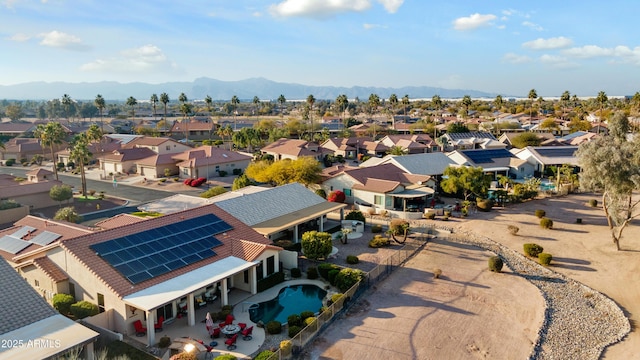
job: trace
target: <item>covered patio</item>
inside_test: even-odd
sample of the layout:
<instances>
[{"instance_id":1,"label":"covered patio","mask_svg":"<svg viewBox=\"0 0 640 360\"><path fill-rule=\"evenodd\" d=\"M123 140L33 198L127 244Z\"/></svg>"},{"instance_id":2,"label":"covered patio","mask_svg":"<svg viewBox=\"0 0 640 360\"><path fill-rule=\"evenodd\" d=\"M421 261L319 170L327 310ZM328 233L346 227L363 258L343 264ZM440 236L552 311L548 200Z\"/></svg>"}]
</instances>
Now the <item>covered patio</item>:
<instances>
[{"instance_id":1,"label":"covered patio","mask_svg":"<svg viewBox=\"0 0 640 360\"><path fill-rule=\"evenodd\" d=\"M396 193L388 193L393 199L394 210L405 212L421 212L423 208L427 206L427 199L433 196L435 192L434 190L428 187L421 186L413 188L407 187L404 191Z\"/></svg>"}]
</instances>

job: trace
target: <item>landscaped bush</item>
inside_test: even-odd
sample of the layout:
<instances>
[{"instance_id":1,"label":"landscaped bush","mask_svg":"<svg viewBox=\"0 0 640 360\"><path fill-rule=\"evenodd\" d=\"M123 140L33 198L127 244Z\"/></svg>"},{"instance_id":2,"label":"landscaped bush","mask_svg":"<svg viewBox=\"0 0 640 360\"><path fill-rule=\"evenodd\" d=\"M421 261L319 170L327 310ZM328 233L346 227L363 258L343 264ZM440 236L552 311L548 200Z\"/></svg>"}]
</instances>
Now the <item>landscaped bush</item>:
<instances>
[{"instance_id":1,"label":"landscaped bush","mask_svg":"<svg viewBox=\"0 0 640 360\"><path fill-rule=\"evenodd\" d=\"M489 199L477 199L476 204L477 210L480 211L484 212L488 212L492 209L493 205L493 200Z\"/></svg>"},{"instance_id":2,"label":"landscaped bush","mask_svg":"<svg viewBox=\"0 0 640 360\"><path fill-rule=\"evenodd\" d=\"M15 159L7 159L5 162L5 166L13 166L15 163Z\"/></svg>"},{"instance_id":3,"label":"landscaped bush","mask_svg":"<svg viewBox=\"0 0 640 360\"><path fill-rule=\"evenodd\" d=\"M390 239L386 237L382 237L381 235L375 235L373 239L369 241L369 242L368 246L372 248L378 248L382 247L387 246L390 244Z\"/></svg>"},{"instance_id":4,"label":"landscaped bush","mask_svg":"<svg viewBox=\"0 0 640 360\"><path fill-rule=\"evenodd\" d=\"M257 284L257 288L258 292L260 292L272 287L277 284L284 282L285 278L285 274L284 273L280 271L268 276L268 277L258 280Z\"/></svg>"},{"instance_id":5,"label":"landscaped bush","mask_svg":"<svg viewBox=\"0 0 640 360\"><path fill-rule=\"evenodd\" d=\"M298 268L292 268L290 271L292 279L293 278L300 278L302 275L301 270Z\"/></svg>"},{"instance_id":6,"label":"landscaped bush","mask_svg":"<svg viewBox=\"0 0 640 360\"><path fill-rule=\"evenodd\" d=\"M431 212L427 213L423 216L427 219L432 220L436 218L436 213L434 212Z\"/></svg>"},{"instance_id":7,"label":"landscaped bush","mask_svg":"<svg viewBox=\"0 0 640 360\"><path fill-rule=\"evenodd\" d=\"M314 312L310 311L304 311L300 313L300 317L302 321L304 321L308 318L313 317L315 316Z\"/></svg>"},{"instance_id":8,"label":"landscaped bush","mask_svg":"<svg viewBox=\"0 0 640 360\"><path fill-rule=\"evenodd\" d=\"M218 173L220 177L226 177L228 174L228 172L224 170L219 170Z\"/></svg>"},{"instance_id":9,"label":"landscaped bush","mask_svg":"<svg viewBox=\"0 0 640 360\"><path fill-rule=\"evenodd\" d=\"M302 320L298 314L292 314L287 317L287 324L289 327L294 326L301 326L302 322Z\"/></svg>"},{"instance_id":10,"label":"landscaped bush","mask_svg":"<svg viewBox=\"0 0 640 360\"><path fill-rule=\"evenodd\" d=\"M374 224L373 226L372 224L371 231L373 233L381 233L382 231L382 225L378 224Z\"/></svg>"},{"instance_id":11,"label":"landscaped bush","mask_svg":"<svg viewBox=\"0 0 640 360\"><path fill-rule=\"evenodd\" d=\"M340 268L336 265L331 263L322 263L318 265L317 269L321 277L325 279L325 280L329 280L329 271Z\"/></svg>"},{"instance_id":12,"label":"landscaped bush","mask_svg":"<svg viewBox=\"0 0 640 360\"><path fill-rule=\"evenodd\" d=\"M507 228L510 234L515 235L519 232L519 228L517 226L513 225L508 225L508 227Z\"/></svg>"},{"instance_id":13,"label":"landscaped bush","mask_svg":"<svg viewBox=\"0 0 640 360\"><path fill-rule=\"evenodd\" d=\"M592 207L597 207L598 201L595 199L590 199L589 201L589 205Z\"/></svg>"},{"instance_id":14,"label":"landscaped bush","mask_svg":"<svg viewBox=\"0 0 640 360\"><path fill-rule=\"evenodd\" d=\"M237 360L237 357L231 354L223 354L214 358L213 360ZM198 358L196 357L195 357L196 359Z\"/></svg>"},{"instance_id":15,"label":"landscaped bush","mask_svg":"<svg viewBox=\"0 0 640 360\"><path fill-rule=\"evenodd\" d=\"M355 269L346 268L341 270L338 274L335 279L335 285L342 293L348 290L354 285L358 282L364 277L364 273L362 271Z\"/></svg>"},{"instance_id":16,"label":"landscaped bush","mask_svg":"<svg viewBox=\"0 0 640 360\"><path fill-rule=\"evenodd\" d=\"M536 211L535 209L535 216L539 218L543 218L546 214L546 211L541 209L537 209Z\"/></svg>"},{"instance_id":17,"label":"landscaped bush","mask_svg":"<svg viewBox=\"0 0 640 360\"><path fill-rule=\"evenodd\" d=\"M54 308L62 314L66 315L70 313L70 308L73 303L75 303L75 300L73 296L68 294L59 293L53 296L52 303Z\"/></svg>"},{"instance_id":18,"label":"landscaped bush","mask_svg":"<svg viewBox=\"0 0 640 360\"><path fill-rule=\"evenodd\" d=\"M439 279L442 274L442 270L439 268L437 268L433 270L433 275L434 279Z\"/></svg>"},{"instance_id":19,"label":"landscaped bush","mask_svg":"<svg viewBox=\"0 0 640 360\"><path fill-rule=\"evenodd\" d=\"M193 352L181 352L171 357L171 360L197 360L197 357L195 353Z\"/></svg>"},{"instance_id":20,"label":"landscaped bush","mask_svg":"<svg viewBox=\"0 0 640 360\"><path fill-rule=\"evenodd\" d=\"M553 222L551 219L544 217L540 219L540 226L543 228L548 229L552 229L553 227Z\"/></svg>"},{"instance_id":21,"label":"landscaped bush","mask_svg":"<svg viewBox=\"0 0 640 360\"><path fill-rule=\"evenodd\" d=\"M82 319L89 316L98 315L99 311L98 305L91 303L87 301L80 301L75 303L70 306L70 311L76 319Z\"/></svg>"},{"instance_id":22,"label":"landscaped bush","mask_svg":"<svg viewBox=\"0 0 640 360\"><path fill-rule=\"evenodd\" d=\"M340 272L341 271L337 269L333 269L328 272L328 280L331 285L334 286L336 285L335 280L336 282L336 277Z\"/></svg>"},{"instance_id":23,"label":"landscaped bush","mask_svg":"<svg viewBox=\"0 0 640 360\"><path fill-rule=\"evenodd\" d=\"M334 190L329 193L327 197L327 201L332 202L344 203L346 199L346 197L345 193L339 190Z\"/></svg>"},{"instance_id":24,"label":"landscaped bush","mask_svg":"<svg viewBox=\"0 0 640 360\"><path fill-rule=\"evenodd\" d=\"M93 197L96 193L97 191L93 189L89 189L91 190L88 190L88 194Z\"/></svg>"},{"instance_id":25,"label":"landscaped bush","mask_svg":"<svg viewBox=\"0 0 640 360\"><path fill-rule=\"evenodd\" d=\"M503 268L503 263L502 259L498 256L491 256L488 261L488 264L490 271L495 272L501 272L502 266Z\"/></svg>"},{"instance_id":26,"label":"landscaped bush","mask_svg":"<svg viewBox=\"0 0 640 360\"><path fill-rule=\"evenodd\" d=\"M444 216L448 218L452 215L452 212L449 210L445 210L444 212Z\"/></svg>"},{"instance_id":27,"label":"landscaped bush","mask_svg":"<svg viewBox=\"0 0 640 360\"><path fill-rule=\"evenodd\" d=\"M441 221L448 221L450 217L449 215L444 215L441 219Z\"/></svg>"},{"instance_id":28,"label":"landscaped bush","mask_svg":"<svg viewBox=\"0 0 640 360\"><path fill-rule=\"evenodd\" d=\"M307 269L307 278L310 279L317 279L318 277L318 272L317 268L312 266Z\"/></svg>"},{"instance_id":29,"label":"landscaped bush","mask_svg":"<svg viewBox=\"0 0 640 360\"><path fill-rule=\"evenodd\" d=\"M21 205L14 200L8 199L10 200L4 200L0 201L0 210L6 210L20 207Z\"/></svg>"},{"instance_id":30,"label":"landscaped bush","mask_svg":"<svg viewBox=\"0 0 640 360\"><path fill-rule=\"evenodd\" d=\"M348 255L346 258L346 262L349 264L355 264L359 263L359 258L357 256L353 255Z\"/></svg>"},{"instance_id":31,"label":"landscaped bush","mask_svg":"<svg viewBox=\"0 0 640 360\"><path fill-rule=\"evenodd\" d=\"M327 198L327 195L325 190L321 188L315 191L315 194L325 199Z\"/></svg>"},{"instance_id":32,"label":"landscaped bush","mask_svg":"<svg viewBox=\"0 0 640 360\"><path fill-rule=\"evenodd\" d=\"M346 215L345 216L345 220L353 220L362 221L364 225L365 221L365 217L363 213L361 211L357 210L352 210Z\"/></svg>"},{"instance_id":33,"label":"landscaped bush","mask_svg":"<svg viewBox=\"0 0 640 360\"><path fill-rule=\"evenodd\" d=\"M524 253L527 255L531 257L538 257L539 254L543 252L543 247L537 244L533 243L526 243L524 244L523 245Z\"/></svg>"},{"instance_id":34,"label":"landscaped bush","mask_svg":"<svg viewBox=\"0 0 640 360\"><path fill-rule=\"evenodd\" d=\"M546 266L550 265L550 264L552 260L552 255L548 253L539 253L538 255L538 259L540 264Z\"/></svg>"},{"instance_id":35,"label":"landscaped bush","mask_svg":"<svg viewBox=\"0 0 640 360\"><path fill-rule=\"evenodd\" d=\"M305 319L303 321L304 326L308 326L314 323L317 319L317 318L313 316Z\"/></svg>"},{"instance_id":36,"label":"landscaped bush","mask_svg":"<svg viewBox=\"0 0 640 360\"><path fill-rule=\"evenodd\" d=\"M274 354L275 353L269 350L265 350L261 352L253 359L256 360L267 360L271 358ZM282 341L281 343L281 350L282 348Z\"/></svg>"},{"instance_id":37,"label":"landscaped bush","mask_svg":"<svg viewBox=\"0 0 640 360\"><path fill-rule=\"evenodd\" d=\"M171 338L168 336L164 336L160 338L158 345L160 348L164 348L168 347L171 343Z\"/></svg>"},{"instance_id":38,"label":"landscaped bush","mask_svg":"<svg viewBox=\"0 0 640 360\"><path fill-rule=\"evenodd\" d=\"M293 343L289 340L283 340L282 342L281 340L279 347L282 354L282 355L287 356L290 354L293 347Z\"/></svg>"},{"instance_id":39,"label":"landscaped bush","mask_svg":"<svg viewBox=\"0 0 640 360\"><path fill-rule=\"evenodd\" d=\"M282 324L278 321L273 320L273 321L268 322L265 327L268 333L273 335L276 334L280 334L282 331Z\"/></svg>"},{"instance_id":40,"label":"landscaped bush","mask_svg":"<svg viewBox=\"0 0 640 360\"><path fill-rule=\"evenodd\" d=\"M288 329L288 336L291 338L295 337L302 329L302 327L298 326L289 326Z\"/></svg>"},{"instance_id":41,"label":"landscaped bush","mask_svg":"<svg viewBox=\"0 0 640 360\"><path fill-rule=\"evenodd\" d=\"M331 304L335 303L344 295L341 293L337 293L332 295L330 300Z\"/></svg>"},{"instance_id":42,"label":"landscaped bush","mask_svg":"<svg viewBox=\"0 0 640 360\"><path fill-rule=\"evenodd\" d=\"M242 173L242 169L238 168L236 168L232 170L232 174L236 176L241 175Z\"/></svg>"}]
</instances>

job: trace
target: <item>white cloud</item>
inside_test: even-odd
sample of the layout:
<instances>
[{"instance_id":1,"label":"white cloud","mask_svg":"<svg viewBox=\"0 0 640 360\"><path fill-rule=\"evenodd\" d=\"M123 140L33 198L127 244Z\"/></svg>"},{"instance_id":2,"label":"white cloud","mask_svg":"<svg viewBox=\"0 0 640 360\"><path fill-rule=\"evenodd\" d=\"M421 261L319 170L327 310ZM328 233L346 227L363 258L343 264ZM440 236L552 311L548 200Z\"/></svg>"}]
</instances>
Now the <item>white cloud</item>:
<instances>
[{"instance_id":1,"label":"white cloud","mask_svg":"<svg viewBox=\"0 0 640 360\"><path fill-rule=\"evenodd\" d=\"M55 30L48 33L43 33L38 36L42 38L41 45L52 47L61 48L69 50L84 51L89 50L89 46L82 43L82 40L74 35L69 34L61 32Z\"/></svg>"},{"instance_id":2,"label":"white cloud","mask_svg":"<svg viewBox=\"0 0 640 360\"><path fill-rule=\"evenodd\" d=\"M526 63L531 61L532 59L527 56L523 55L519 55L514 53L508 53L503 56L503 61L506 62L516 64Z\"/></svg>"},{"instance_id":3,"label":"white cloud","mask_svg":"<svg viewBox=\"0 0 640 360\"><path fill-rule=\"evenodd\" d=\"M563 54L569 56L579 58L590 58L608 56L613 56L613 49L604 48L594 45L586 45L586 46L570 48L563 51Z\"/></svg>"},{"instance_id":4,"label":"white cloud","mask_svg":"<svg viewBox=\"0 0 640 360\"><path fill-rule=\"evenodd\" d=\"M371 7L371 0L334 0L330 1L322 0L285 0L279 3L271 5L268 9L273 16L284 17L299 17L326 18L334 16L341 13L350 12L361 12L367 10Z\"/></svg>"},{"instance_id":5,"label":"white cloud","mask_svg":"<svg viewBox=\"0 0 640 360\"><path fill-rule=\"evenodd\" d=\"M549 65L555 68L561 68L563 69L574 68L581 66L577 63L569 61L567 58L560 56L545 54L540 56L539 60L541 63Z\"/></svg>"},{"instance_id":6,"label":"white cloud","mask_svg":"<svg viewBox=\"0 0 640 360\"><path fill-rule=\"evenodd\" d=\"M477 13L471 15L467 17L462 17L454 20L453 23L454 29L463 31L466 30L473 30L482 27L486 26L490 26L492 21L496 19L496 16L492 14L481 14Z\"/></svg>"},{"instance_id":7,"label":"white cloud","mask_svg":"<svg viewBox=\"0 0 640 360\"><path fill-rule=\"evenodd\" d=\"M380 28L385 29L388 27L385 25L377 24L365 23L364 22L363 27L366 30L370 30L376 28Z\"/></svg>"},{"instance_id":8,"label":"white cloud","mask_svg":"<svg viewBox=\"0 0 640 360\"><path fill-rule=\"evenodd\" d=\"M92 62L81 65L81 70L86 71L96 71L119 72L127 73L142 72L150 72L161 71L170 68L176 68L176 65L170 61L168 59L161 49L154 45L145 45L138 48L124 50L120 52L121 57L105 59L97 59Z\"/></svg>"},{"instance_id":9,"label":"white cloud","mask_svg":"<svg viewBox=\"0 0 640 360\"><path fill-rule=\"evenodd\" d=\"M560 37L549 38L547 39L539 38L535 40L526 42L522 44L522 47L527 48L534 50L557 49L570 47L574 42L568 38L560 36Z\"/></svg>"},{"instance_id":10,"label":"white cloud","mask_svg":"<svg viewBox=\"0 0 640 360\"><path fill-rule=\"evenodd\" d=\"M382 4L386 10L388 12L393 14L394 13L401 7L404 1L405 0L378 0L378 2Z\"/></svg>"},{"instance_id":11,"label":"white cloud","mask_svg":"<svg viewBox=\"0 0 640 360\"><path fill-rule=\"evenodd\" d=\"M534 30L539 31L543 31L544 29L543 27L537 24L533 23L529 21L525 21L521 23L523 26L528 27Z\"/></svg>"},{"instance_id":12,"label":"white cloud","mask_svg":"<svg viewBox=\"0 0 640 360\"><path fill-rule=\"evenodd\" d=\"M8 38L8 39L12 41L22 42L27 41L31 39L31 36L21 33L17 33Z\"/></svg>"},{"instance_id":13,"label":"white cloud","mask_svg":"<svg viewBox=\"0 0 640 360\"><path fill-rule=\"evenodd\" d=\"M602 57L608 57L612 59L614 63L630 63L636 65L640 65L640 47L631 48L623 45L619 45L613 48L605 48L595 45L586 45L586 46L570 48L563 51L563 55L583 59Z\"/></svg>"}]
</instances>

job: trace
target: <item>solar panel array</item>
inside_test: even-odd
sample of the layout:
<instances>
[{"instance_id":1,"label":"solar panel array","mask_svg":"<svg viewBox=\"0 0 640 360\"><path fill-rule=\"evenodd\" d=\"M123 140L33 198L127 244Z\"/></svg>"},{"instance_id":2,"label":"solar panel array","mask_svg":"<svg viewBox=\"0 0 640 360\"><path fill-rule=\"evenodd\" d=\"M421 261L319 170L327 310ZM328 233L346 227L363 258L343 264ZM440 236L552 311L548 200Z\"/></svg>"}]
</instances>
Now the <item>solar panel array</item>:
<instances>
[{"instance_id":1,"label":"solar panel array","mask_svg":"<svg viewBox=\"0 0 640 360\"><path fill-rule=\"evenodd\" d=\"M233 229L231 226L213 214L208 214L198 217L122 237L90 246L95 252L112 266L132 283L136 284L216 255L213 248L223 244L214 235Z\"/></svg>"},{"instance_id":2,"label":"solar panel array","mask_svg":"<svg viewBox=\"0 0 640 360\"><path fill-rule=\"evenodd\" d=\"M501 158L508 158L515 157L512 153L505 149L490 149L486 150L466 150L460 151L475 163L475 164L490 163L494 162L494 159Z\"/></svg>"},{"instance_id":3,"label":"solar panel array","mask_svg":"<svg viewBox=\"0 0 640 360\"><path fill-rule=\"evenodd\" d=\"M51 243L61 237L61 235L52 232L46 231L44 231L31 239L29 239L29 242L37 244L43 246L45 246Z\"/></svg>"},{"instance_id":4,"label":"solar panel array","mask_svg":"<svg viewBox=\"0 0 640 360\"><path fill-rule=\"evenodd\" d=\"M465 139L472 138L485 138L487 139L496 140L496 139L494 135L488 132L467 132L463 133L447 133L448 136L453 140Z\"/></svg>"},{"instance_id":5,"label":"solar panel array","mask_svg":"<svg viewBox=\"0 0 640 360\"><path fill-rule=\"evenodd\" d=\"M0 250L2 250L12 254L16 254L25 248L28 247L31 243L20 239L13 236L5 235L0 238Z\"/></svg>"},{"instance_id":6,"label":"solar panel array","mask_svg":"<svg viewBox=\"0 0 640 360\"><path fill-rule=\"evenodd\" d=\"M550 157L570 157L574 156L575 152L577 151L577 147L573 146L564 146L562 147L536 148L536 150L541 156Z\"/></svg>"},{"instance_id":7,"label":"solar panel array","mask_svg":"<svg viewBox=\"0 0 640 360\"><path fill-rule=\"evenodd\" d=\"M12 234L11 235L12 237L20 239L22 238L26 235L36 230L36 228L29 226L23 226L23 227Z\"/></svg>"}]
</instances>

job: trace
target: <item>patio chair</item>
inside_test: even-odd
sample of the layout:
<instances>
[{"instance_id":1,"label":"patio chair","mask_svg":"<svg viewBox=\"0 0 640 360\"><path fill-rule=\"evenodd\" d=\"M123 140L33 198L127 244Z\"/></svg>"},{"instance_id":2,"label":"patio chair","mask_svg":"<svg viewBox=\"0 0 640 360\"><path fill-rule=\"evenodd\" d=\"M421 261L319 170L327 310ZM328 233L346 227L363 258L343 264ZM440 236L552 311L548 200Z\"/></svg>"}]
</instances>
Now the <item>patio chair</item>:
<instances>
[{"instance_id":1,"label":"patio chair","mask_svg":"<svg viewBox=\"0 0 640 360\"><path fill-rule=\"evenodd\" d=\"M212 302L216 300L217 299L217 295L216 295L214 290L210 290L204 293L204 300L207 302Z\"/></svg>"},{"instance_id":2,"label":"patio chair","mask_svg":"<svg viewBox=\"0 0 640 360\"><path fill-rule=\"evenodd\" d=\"M235 334L230 338L225 341L225 345L226 345L228 350L233 350L237 348L236 343L238 336L238 334Z\"/></svg>"},{"instance_id":3,"label":"patio chair","mask_svg":"<svg viewBox=\"0 0 640 360\"><path fill-rule=\"evenodd\" d=\"M133 324L134 324L135 332L137 337L141 337L146 335L147 331L147 328L143 326L142 322L140 320L136 320Z\"/></svg>"},{"instance_id":4,"label":"patio chair","mask_svg":"<svg viewBox=\"0 0 640 360\"><path fill-rule=\"evenodd\" d=\"M160 316L157 323L154 324L154 331L157 332L162 331L163 329L164 316Z\"/></svg>"},{"instance_id":5,"label":"patio chair","mask_svg":"<svg viewBox=\"0 0 640 360\"><path fill-rule=\"evenodd\" d=\"M228 314L226 317L225 324L227 325L231 325L233 323L234 317L232 314Z\"/></svg>"},{"instance_id":6,"label":"patio chair","mask_svg":"<svg viewBox=\"0 0 640 360\"><path fill-rule=\"evenodd\" d=\"M241 331L244 330L247 326L247 324L245 323L238 323L239 328L240 326Z\"/></svg>"},{"instance_id":7,"label":"patio chair","mask_svg":"<svg viewBox=\"0 0 640 360\"><path fill-rule=\"evenodd\" d=\"M202 294L195 296L194 299L195 305L199 308L207 305L207 303L204 299Z\"/></svg>"},{"instance_id":8,"label":"patio chair","mask_svg":"<svg viewBox=\"0 0 640 360\"><path fill-rule=\"evenodd\" d=\"M215 326L213 327L207 327L207 329L211 339L220 337L221 331L220 332L220 327L215 327Z\"/></svg>"},{"instance_id":9,"label":"patio chair","mask_svg":"<svg viewBox=\"0 0 640 360\"><path fill-rule=\"evenodd\" d=\"M251 326L247 328L241 331L241 332L243 339L247 341L252 339L252 334L253 326Z\"/></svg>"}]
</instances>

